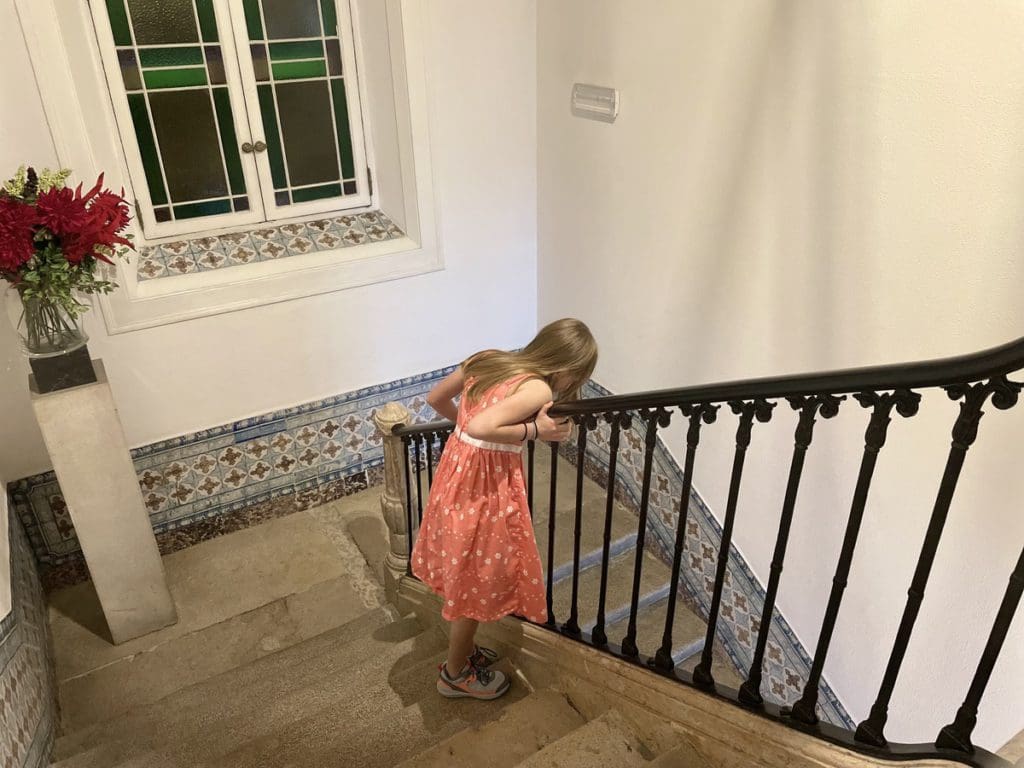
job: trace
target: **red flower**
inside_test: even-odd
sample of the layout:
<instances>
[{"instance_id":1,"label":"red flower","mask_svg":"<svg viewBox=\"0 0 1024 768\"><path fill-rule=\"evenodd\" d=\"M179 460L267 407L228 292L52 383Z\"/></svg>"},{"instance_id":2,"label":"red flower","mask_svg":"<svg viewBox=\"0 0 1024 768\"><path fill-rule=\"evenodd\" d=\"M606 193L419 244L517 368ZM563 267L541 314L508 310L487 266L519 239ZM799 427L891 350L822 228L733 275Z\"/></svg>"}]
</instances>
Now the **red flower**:
<instances>
[{"instance_id":1,"label":"red flower","mask_svg":"<svg viewBox=\"0 0 1024 768\"><path fill-rule=\"evenodd\" d=\"M37 207L39 214L39 222L53 233L59 236L78 231L86 221L87 215L86 201L81 197L81 187L74 191L67 188L53 188L39 195L37 202Z\"/></svg>"},{"instance_id":2,"label":"red flower","mask_svg":"<svg viewBox=\"0 0 1024 768\"><path fill-rule=\"evenodd\" d=\"M6 197L0 197L0 271L15 273L34 255L33 234L38 221L36 210L31 206Z\"/></svg>"}]
</instances>

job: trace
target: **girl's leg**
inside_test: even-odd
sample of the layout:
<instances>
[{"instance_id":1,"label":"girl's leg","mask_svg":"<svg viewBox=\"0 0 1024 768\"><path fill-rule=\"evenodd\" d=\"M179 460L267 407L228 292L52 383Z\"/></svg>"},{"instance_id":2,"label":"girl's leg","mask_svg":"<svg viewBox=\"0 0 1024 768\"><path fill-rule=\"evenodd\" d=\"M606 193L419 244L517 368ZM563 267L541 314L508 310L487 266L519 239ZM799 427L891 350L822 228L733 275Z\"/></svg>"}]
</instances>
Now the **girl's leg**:
<instances>
[{"instance_id":1,"label":"girl's leg","mask_svg":"<svg viewBox=\"0 0 1024 768\"><path fill-rule=\"evenodd\" d=\"M468 659L474 648L474 638L478 625L478 621L468 618L460 618L451 622L448 653L446 665L449 675L456 676L465 668Z\"/></svg>"}]
</instances>

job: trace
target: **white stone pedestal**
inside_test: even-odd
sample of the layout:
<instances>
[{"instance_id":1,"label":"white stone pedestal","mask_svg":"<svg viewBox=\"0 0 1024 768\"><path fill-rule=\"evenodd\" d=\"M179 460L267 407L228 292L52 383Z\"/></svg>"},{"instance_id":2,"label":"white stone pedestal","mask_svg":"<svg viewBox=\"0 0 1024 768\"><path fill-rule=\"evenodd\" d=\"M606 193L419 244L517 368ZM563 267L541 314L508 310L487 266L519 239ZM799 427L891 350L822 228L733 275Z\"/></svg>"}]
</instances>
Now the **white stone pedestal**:
<instances>
[{"instance_id":1,"label":"white stone pedestal","mask_svg":"<svg viewBox=\"0 0 1024 768\"><path fill-rule=\"evenodd\" d=\"M98 382L41 395L33 390L32 404L115 645L177 622L177 613L167 586L164 569L110 388L101 361L94 361Z\"/></svg>"}]
</instances>

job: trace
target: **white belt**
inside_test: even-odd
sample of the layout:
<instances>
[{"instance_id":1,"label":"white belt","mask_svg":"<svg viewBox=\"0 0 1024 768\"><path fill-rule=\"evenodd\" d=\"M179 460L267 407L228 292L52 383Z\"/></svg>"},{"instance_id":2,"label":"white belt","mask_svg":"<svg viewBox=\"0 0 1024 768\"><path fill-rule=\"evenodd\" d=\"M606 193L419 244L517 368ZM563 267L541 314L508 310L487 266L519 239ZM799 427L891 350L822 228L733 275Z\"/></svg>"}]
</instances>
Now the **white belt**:
<instances>
[{"instance_id":1,"label":"white belt","mask_svg":"<svg viewBox=\"0 0 1024 768\"><path fill-rule=\"evenodd\" d=\"M478 448L486 450L514 453L521 453L522 449L522 444L511 444L492 442L480 440L467 435L464 431L457 427L454 431L454 435L461 441Z\"/></svg>"}]
</instances>

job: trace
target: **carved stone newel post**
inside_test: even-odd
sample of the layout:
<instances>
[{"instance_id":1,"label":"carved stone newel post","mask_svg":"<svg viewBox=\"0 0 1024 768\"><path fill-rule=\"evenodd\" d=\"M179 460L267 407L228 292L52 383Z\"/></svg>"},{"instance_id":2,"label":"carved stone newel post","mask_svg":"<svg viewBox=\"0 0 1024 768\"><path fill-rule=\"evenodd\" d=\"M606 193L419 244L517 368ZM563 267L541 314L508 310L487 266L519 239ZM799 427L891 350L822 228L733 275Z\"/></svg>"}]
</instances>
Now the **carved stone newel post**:
<instances>
[{"instance_id":1,"label":"carved stone newel post","mask_svg":"<svg viewBox=\"0 0 1024 768\"><path fill-rule=\"evenodd\" d=\"M395 602L399 580L407 573L409 536L405 503L405 484L404 469L405 457L402 440L392 435L393 428L397 425L410 423L411 417L409 411L401 404L392 402L385 405L375 413L374 420L384 439L384 490L381 496L381 508L389 533L389 550L385 558L385 590L389 601Z\"/></svg>"}]
</instances>

